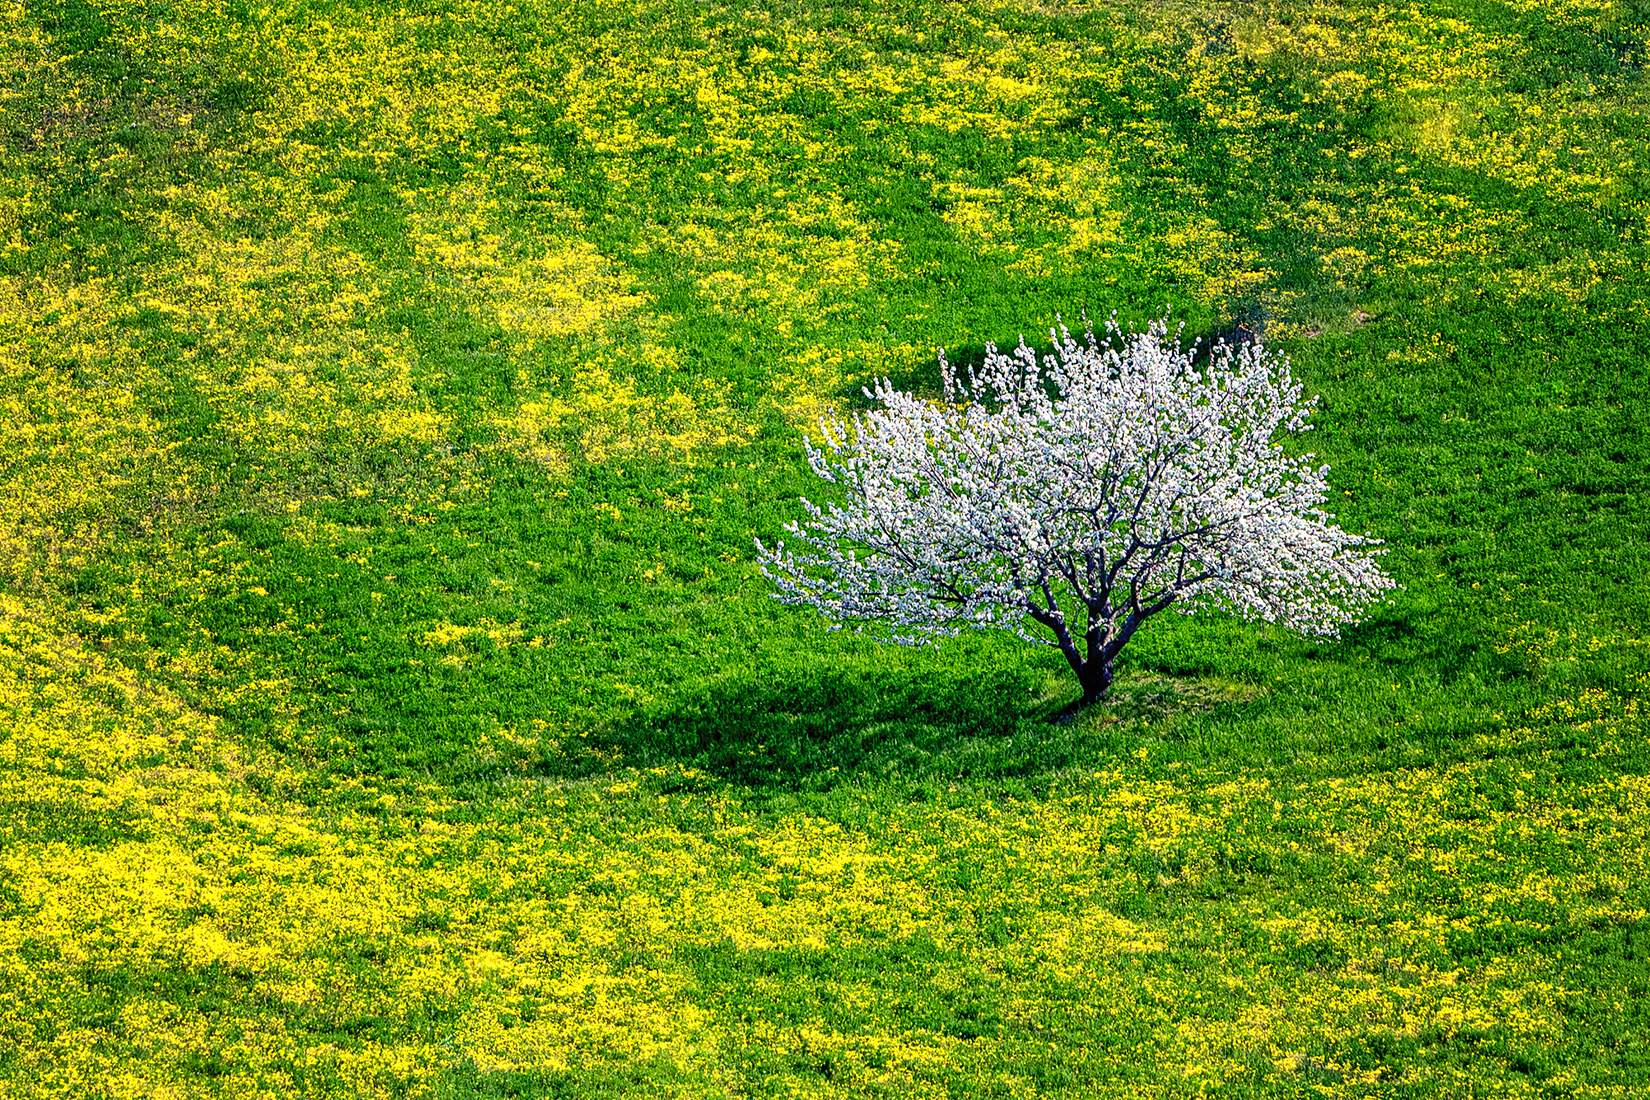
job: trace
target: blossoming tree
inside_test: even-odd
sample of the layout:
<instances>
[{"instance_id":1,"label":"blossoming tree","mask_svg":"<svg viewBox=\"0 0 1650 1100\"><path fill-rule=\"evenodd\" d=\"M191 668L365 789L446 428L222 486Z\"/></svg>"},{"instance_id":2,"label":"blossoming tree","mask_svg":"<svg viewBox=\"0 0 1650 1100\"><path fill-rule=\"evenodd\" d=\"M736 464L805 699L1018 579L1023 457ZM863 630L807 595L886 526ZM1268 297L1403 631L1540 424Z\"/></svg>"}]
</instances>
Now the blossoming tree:
<instances>
[{"instance_id":1,"label":"blossoming tree","mask_svg":"<svg viewBox=\"0 0 1650 1100\"><path fill-rule=\"evenodd\" d=\"M1253 343L1216 347L1202 365L1161 320L1142 332L1124 333L1112 320L1099 341L1090 325L1082 343L1060 324L1053 353L1040 357L1023 343L1010 355L990 345L983 367L961 376L940 354L945 401L932 403L880 381L865 393L880 407L850 420L822 418L823 446L806 445L813 472L841 489L842 501L821 506L802 500L810 518L787 528L808 550L756 545L763 569L785 603L814 607L836 622L884 623L883 640L916 645L971 629L1001 628L1059 649L1077 675L1083 692L1073 711L1106 696L1117 656L1145 622L1159 612L1219 609L1330 637L1395 583L1376 566L1378 540L1346 533L1323 511L1328 467L1284 452L1279 437L1308 430L1310 408L1284 357Z\"/></svg>"}]
</instances>

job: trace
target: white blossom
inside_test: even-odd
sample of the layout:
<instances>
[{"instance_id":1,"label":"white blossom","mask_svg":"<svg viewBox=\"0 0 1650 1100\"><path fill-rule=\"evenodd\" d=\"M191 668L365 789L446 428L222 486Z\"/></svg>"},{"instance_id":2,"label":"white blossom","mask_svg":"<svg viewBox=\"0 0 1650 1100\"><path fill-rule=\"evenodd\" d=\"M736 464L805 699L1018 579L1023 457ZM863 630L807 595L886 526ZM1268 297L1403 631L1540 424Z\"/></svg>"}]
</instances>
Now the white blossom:
<instances>
[{"instance_id":1,"label":"white blossom","mask_svg":"<svg viewBox=\"0 0 1650 1100\"><path fill-rule=\"evenodd\" d=\"M915 645L972 629L1000 628L1060 648L1083 684L1082 705L1106 695L1116 655L1146 620L1160 611L1217 609L1328 637L1396 584L1376 566L1378 539L1347 534L1324 512L1328 467L1285 452L1278 438L1308 430L1311 408L1284 357L1255 343L1216 347L1202 364L1160 320L1141 333L1124 333L1112 320L1099 341L1090 325L1083 343L1058 324L1052 354L1040 357L1023 342L1009 355L989 344L984 366L961 375L939 355L945 400L935 403L898 390L885 378L864 392L879 407L845 421L834 413L822 419L823 446L806 443L812 470L840 490L841 503L802 503L810 518L787 528L808 550L756 545L763 569L784 603L814 607L835 622L886 623L885 640Z\"/></svg>"}]
</instances>

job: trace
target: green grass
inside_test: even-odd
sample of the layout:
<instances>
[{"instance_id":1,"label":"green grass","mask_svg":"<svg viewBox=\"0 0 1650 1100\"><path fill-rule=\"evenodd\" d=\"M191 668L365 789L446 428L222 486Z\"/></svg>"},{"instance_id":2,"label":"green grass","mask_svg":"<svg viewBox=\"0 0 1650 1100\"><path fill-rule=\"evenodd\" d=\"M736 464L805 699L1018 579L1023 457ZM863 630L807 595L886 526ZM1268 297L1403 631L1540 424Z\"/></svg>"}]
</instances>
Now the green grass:
<instances>
[{"instance_id":1,"label":"green grass","mask_svg":"<svg viewBox=\"0 0 1650 1100\"><path fill-rule=\"evenodd\" d=\"M20 1095L843 1096L1629 1096L1648 1089L1645 688L1650 671L1650 299L1643 5L1437 2L1401 12L1363 3L644 5L98 3L10 10L0 25L0 454L0 728L5 728L0 1081ZM870 377L932 388L938 346L960 361L1087 311L1141 325L1169 304L1191 338L1258 324L1321 401L1307 444L1331 464L1340 524L1386 538L1401 594L1334 644L1216 618L1156 621L1125 651L1114 699L1070 726L1049 721L1078 691L1059 654L984 635L929 650L885 649L773 602L752 554L817 494L800 447L811 408L854 405Z\"/></svg>"}]
</instances>

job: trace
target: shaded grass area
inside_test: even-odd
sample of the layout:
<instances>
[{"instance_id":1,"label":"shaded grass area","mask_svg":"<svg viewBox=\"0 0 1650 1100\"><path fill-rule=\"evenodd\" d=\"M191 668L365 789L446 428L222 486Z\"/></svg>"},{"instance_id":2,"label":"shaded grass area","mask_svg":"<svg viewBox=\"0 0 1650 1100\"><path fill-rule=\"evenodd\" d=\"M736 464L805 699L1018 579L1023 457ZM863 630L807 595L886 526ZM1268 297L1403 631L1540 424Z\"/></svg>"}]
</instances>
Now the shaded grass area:
<instances>
[{"instance_id":1,"label":"shaded grass area","mask_svg":"<svg viewBox=\"0 0 1650 1100\"><path fill-rule=\"evenodd\" d=\"M1459 3L1392 11L1361 4L1109 5L1077 11L939 4L393 6L43 5L4 14L0 357L4 862L0 1076L25 1095L838 1095L1616 1096L1645 1086L1646 536L1645 15L1630 5ZM1076 691L1059 656L980 636L933 651L885 650L774 605L750 555L814 494L797 441L822 406L849 406L871 376L932 388L936 346L962 361L1084 310L1143 324L1168 302L1202 340L1244 326L1285 347L1321 403L1310 445L1332 464L1340 522L1387 539L1404 594L1337 644L1319 645L1222 620L1157 622L1128 649L1115 699L1070 727L1047 721Z\"/></svg>"}]
</instances>

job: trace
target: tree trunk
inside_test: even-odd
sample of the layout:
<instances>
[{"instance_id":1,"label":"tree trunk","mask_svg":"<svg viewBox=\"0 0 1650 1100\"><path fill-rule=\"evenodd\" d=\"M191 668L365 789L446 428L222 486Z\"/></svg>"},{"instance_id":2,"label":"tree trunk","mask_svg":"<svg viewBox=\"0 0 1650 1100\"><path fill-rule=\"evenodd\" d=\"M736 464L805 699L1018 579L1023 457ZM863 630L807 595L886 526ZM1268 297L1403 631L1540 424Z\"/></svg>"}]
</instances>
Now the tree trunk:
<instances>
[{"instance_id":1,"label":"tree trunk","mask_svg":"<svg viewBox=\"0 0 1650 1100\"><path fill-rule=\"evenodd\" d=\"M1104 699L1108 692L1114 678L1113 659L1097 657L1074 665L1083 693L1081 697L1061 710L1053 720L1058 723L1070 722L1087 707Z\"/></svg>"},{"instance_id":2,"label":"tree trunk","mask_svg":"<svg viewBox=\"0 0 1650 1100\"><path fill-rule=\"evenodd\" d=\"M1109 657L1102 658L1096 657L1085 662L1082 668L1078 670L1079 679L1083 689L1082 701L1085 706L1103 699L1109 691L1114 678L1113 659Z\"/></svg>"}]
</instances>

